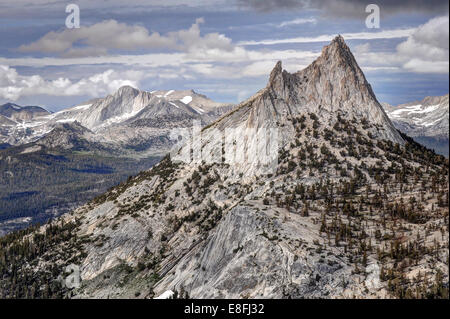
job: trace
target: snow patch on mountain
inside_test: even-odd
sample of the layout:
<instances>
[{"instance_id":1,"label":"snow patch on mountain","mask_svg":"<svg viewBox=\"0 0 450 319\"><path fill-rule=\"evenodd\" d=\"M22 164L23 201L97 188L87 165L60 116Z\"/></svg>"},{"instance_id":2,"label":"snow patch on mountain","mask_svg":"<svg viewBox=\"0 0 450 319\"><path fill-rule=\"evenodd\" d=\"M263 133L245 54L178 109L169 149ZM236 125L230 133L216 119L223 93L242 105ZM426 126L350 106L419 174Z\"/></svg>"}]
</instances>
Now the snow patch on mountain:
<instances>
[{"instance_id":1,"label":"snow patch on mountain","mask_svg":"<svg viewBox=\"0 0 450 319\"><path fill-rule=\"evenodd\" d=\"M86 104L84 105L80 105L73 108L71 109L74 110L84 110L88 109L93 105L91 104Z\"/></svg>"},{"instance_id":2,"label":"snow patch on mountain","mask_svg":"<svg viewBox=\"0 0 450 319\"><path fill-rule=\"evenodd\" d=\"M192 100L192 96L186 96L181 99L180 100L181 102L185 104L190 104L188 103L192 102L193 98Z\"/></svg>"},{"instance_id":3,"label":"snow patch on mountain","mask_svg":"<svg viewBox=\"0 0 450 319\"><path fill-rule=\"evenodd\" d=\"M55 121L58 123L68 123L75 122L75 119L71 118L73 119L68 118L70 119L62 119Z\"/></svg>"},{"instance_id":4,"label":"snow patch on mountain","mask_svg":"<svg viewBox=\"0 0 450 319\"><path fill-rule=\"evenodd\" d=\"M387 114L390 118L397 129L412 137L418 142L443 155L448 157L449 133L449 94L444 96L426 97L421 101L417 101L396 106L392 106L388 104L383 104Z\"/></svg>"},{"instance_id":5,"label":"snow patch on mountain","mask_svg":"<svg viewBox=\"0 0 450 319\"><path fill-rule=\"evenodd\" d=\"M167 97L174 92L174 90L170 90L163 96L166 97Z\"/></svg>"},{"instance_id":6,"label":"snow patch on mountain","mask_svg":"<svg viewBox=\"0 0 450 319\"><path fill-rule=\"evenodd\" d=\"M168 290L166 291L159 296L154 298L155 299L172 299L174 295L174 292L172 290Z\"/></svg>"},{"instance_id":7,"label":"snow patch on mountain","mask_svg":"<svg viewBox=\"0 0 450 319\"><path fill-rule=\"evenodd\" d=\"M415 114L421 114L430 113L436 110L441 105L437 105L425 106L419 104L419 105L408 106L408 107L397 109L396 110L391 112L390 115L394 117L401 117L406 115Z\"/></svg>"},{"instance_id":8,"label":"snow patch on mountain","mask_svg":"<svg viewBox=\"0 0 450 319\"><path fill-rule=\"evenodd\" d=\"M398 129L403 131L410 136L448 136L449 122L449 108L448 95L438 97L427 97L423 100L396 106L385 105L386 112Z\"/></svg>"},{"instance_id":9,"label":"snow patch on mountain","mask_svg":"<svg viewBox=\"0 0 450 319\"><path fill-rule=\"evenodd\" d=\"M194 106L190 106L199 114L202 114L206 112L202 109L202 108Z\"/></svg>"}]
</instances>

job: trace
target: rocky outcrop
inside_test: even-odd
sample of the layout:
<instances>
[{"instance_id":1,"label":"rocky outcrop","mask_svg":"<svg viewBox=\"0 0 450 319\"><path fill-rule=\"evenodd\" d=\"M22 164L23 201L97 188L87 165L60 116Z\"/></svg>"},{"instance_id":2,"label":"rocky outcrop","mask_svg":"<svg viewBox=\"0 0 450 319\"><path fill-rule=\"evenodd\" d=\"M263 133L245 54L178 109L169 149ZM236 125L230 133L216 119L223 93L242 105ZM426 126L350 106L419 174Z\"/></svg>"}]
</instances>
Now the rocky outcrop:
<instances>
[{"instance_id":1,"label":"rocky outcrop","mask_svg":"<svg viewBox=\"0 0 450 319\"><path fill-rule=\"evenodd\" d=\"M195 247L176 263L176 267L154 287L157 292L167 287L175 287L176 291L187 290L194 298L296 298L300 296L307 298L330 296L345 296L345 290L356 284L351 278L351 268L336 257L331 258L332 265L320 263L320 255L305 253L304 247L300 250L295 243L304 242L312 243L320 239L316 226L309 224L305 227L300 216L292 216L281 224L276 215L282 213L275 210L262 211L260 207L236 206L226 215L217 228L204 243ZM291 244L279 240L278 236L289 236ZM272 231L279 230L279 234L275 236ZM352 287L354 292L359 289Z\"/></svg>"}]
</instances>

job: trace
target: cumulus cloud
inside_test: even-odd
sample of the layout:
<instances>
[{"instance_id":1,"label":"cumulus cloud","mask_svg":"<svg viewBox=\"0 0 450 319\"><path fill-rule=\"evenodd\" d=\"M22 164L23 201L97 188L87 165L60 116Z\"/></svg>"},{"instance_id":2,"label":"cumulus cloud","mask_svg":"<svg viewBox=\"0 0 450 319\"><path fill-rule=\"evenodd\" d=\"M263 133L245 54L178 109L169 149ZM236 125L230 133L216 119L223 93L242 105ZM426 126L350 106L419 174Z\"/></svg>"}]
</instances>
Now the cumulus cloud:
<instances>
[{"instance_id":1,"label":"cumulus cloud","mask_svg":"<svg viewBox=\"0 0 450 319\"><path fill-rule=\"evenodd\" d=\"M106 55L111 50L165 49L169 50L185 52L196 52L200 50L208 50L213 49L223 51L232 51L234 47L231 40L222 34L216 33L209 33L202 36L200 30L200 24L204 23L204 18L199 18L195 22L189 29L170 32L165 35L155 32L151 32L142 26L136 25L129 25L125 23L120 23L114 20L106 20L90 26L85 26L78 29L66 29L57 32L51 31L36 41L29 44L22 45L17 49L21 52L37 52L49 54L55 54L68 58L88 56L99 56Z\"/></svg>"},{"instance_id":2,"label":"cumulus cloud","mask_svg":"<svg viewBox=\"0 0 450 319\"><path fill-rule=\"evenodd\" d=\"M360 62L369 66L394 67L406 71L420 73L440 73L444 74L449 72L449 16L443 16L432 19L415 29L408 38L397 46L395 52L372 52L370 44L366 43L355 48L355 54Z\"/></svg>"},{"instance_id":3,"label":"cumulus cloud","mask_svg":"<svg viewBox=\"0 0 450 319\"><path fill-rule=\"evenodd\" d=\"M81 56L98 55L105 54L108 49L123 49L146 48L176 47L175 39L163 37L157 32L150 34L147 29L141 26L130 26L124 23L119 23L114 20L108 20L93 25L76 29L67 29L57 32L52 31L46 34L38 40L29 44L20 46L18 51L27 52L56 53L72 57ZM80 48L73 47L78 44L85 46Z\"/></svg>"},{"instance_id":4,"label":"cumulus cloud","mask_svg":"<svg viewBox=\"0 0 450 319\"><path fill-rule=\"evenodd\" d=\"M289 10L296 9L300 10L319 9L324 15L329 16L345 18L361 18L366 16L365 10L366 6L372 2L365 0L277 0L237 0L238 6L246 8L251 8L263 12L268 12L282 10ZM381 9L383 14L387 15L402 12L439 13L448 12L448 0L429 0L425 1L411 0L379 0L375 2Z\"/></svg>"},{"instance_id":5,"label":"cumulus cloud","mask_svg":"<svg viewBox=\"0 0 450 319\"><path fill-rule=\"evenodd\" d=\"M423 59L425 61L448 61L449 57L449 17L447 16L435 18L423 25L419 26L415 32L404 42L398 45L397 50L399 54L413 58Z\"/></svg>"},{"instance_id":6,"label":"cumulus cloud","mask_svg":"<svg viewBox=\"0 0 450 319\"><path fill-rule=\"evenodd\" d=\"M59 55L59 57L27 58L0 58L0 79L0 97L9 100L16 100L21 97L42 94L53 96L75 96L86 95L97 97L109 94L125 84L139 87L141 83L160 81L165 83L182 79L199 79L209 81L221 81L266 78L277 61L282 59L284 68L291 72L297 71L311 63L320 54L320 50L309 51L288 49L280 50L273 47L250 49L251 44L266 45L290 43L327 42L336 35L326 34L314 37L302 37L291 39L280 39L233 43L230 38L218 33L210 33L202 35L200 28L204 20L199 18L188 29L171 32L163 35L150 32L143 27L118 23L113 20L106 21L87 27L78 35L65 38L64 33L72 30L50 33L28 46L29 51L35 50ZM365 71L380 70L395 70L419 73L447 73L449 61L448 27L449 23L448 16L433 19L418 28L351 33L342 34L346 40L356 39L363 40L405 38L392 52L373 51L369 42L353 48L358 61ZM15 68L19 66L36 68L50 66L57 68L73 67L77 65L93 66L87 75L75 75L67 72L64 77L50 80L38 75L20 75ZM108 53L113 49L129 49L134 45L143 48L171 48L175 52L95 56L90 55ZM95 38L95 35L106 31L108 25L116 36ZM131 70L118 72L118 64ZM303 21L291 20L284 23L302 23ZM117 69L103 71L105 67ZM242 96L248 93L243 91Z\"/></svg>"},{"instance_id":7,"label":"cumulus cloud","mask_svg":"<svg viewBox=\"0 0 450 319\"><path fill-rule=\"evenodd\" d=\"M31 96L41 94L53 96L73 96L88 95L94 97L101 96L113 92L124 85L130 85L135 87L139 87L139 81L143 78L144 74L138 71L133 71L119 72L112 70L108 70L102 73L95 74L89 77L75 81L63 77L53 80L46 80L38 75L34 75L28 76L19 74L16 69L4 65L0 65L0 98L14 101L24 96Z\"/></svg>"}]
</instances>

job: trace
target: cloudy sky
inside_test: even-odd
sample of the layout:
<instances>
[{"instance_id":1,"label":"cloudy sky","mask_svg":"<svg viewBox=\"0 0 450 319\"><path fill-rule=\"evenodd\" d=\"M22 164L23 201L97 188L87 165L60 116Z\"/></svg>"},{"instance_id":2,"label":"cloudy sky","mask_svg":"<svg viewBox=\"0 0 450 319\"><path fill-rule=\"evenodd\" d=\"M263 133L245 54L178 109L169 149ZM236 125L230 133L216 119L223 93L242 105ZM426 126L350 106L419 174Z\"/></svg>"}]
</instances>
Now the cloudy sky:
<instances>
[{"instance_id":1,"label":"cloudy sky","mask_svg":"<svg viewBox=\"0 0 450 319\"><path fill-rule=\"evenodd\" d=\"M284 69L294 72L305 67L320 55L321 49L337 34L343 35L380 100L394 105L419 99L431 95L442 95L448 93L449 77L449 19L447 0L416 1L308 0L129 0L79 1L41 0L1 0L0 5L0 103L12 101L22 105L40 105L54 111L80 103L93 97L102 97L127 84L147 91L162 89L193 89L218 101L235 102L243 100L265 86L270 71L278 60L282 60ZM365 7L370 3L377 3L381 12L380 28L367 29ZM65 24L68 14L64 11L71 2L80 7L80 29L68 29Z\"/></svg>"}]
</instances>

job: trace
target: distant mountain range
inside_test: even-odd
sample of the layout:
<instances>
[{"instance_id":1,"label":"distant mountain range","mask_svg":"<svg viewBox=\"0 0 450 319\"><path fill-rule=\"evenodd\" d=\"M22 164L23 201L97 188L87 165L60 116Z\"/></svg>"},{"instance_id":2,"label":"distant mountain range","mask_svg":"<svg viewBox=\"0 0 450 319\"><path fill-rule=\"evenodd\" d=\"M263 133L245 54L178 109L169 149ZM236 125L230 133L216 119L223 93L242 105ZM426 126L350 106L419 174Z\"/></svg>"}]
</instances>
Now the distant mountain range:
<instances>
[{"instance_id":1,"label":"distant mountain range","mask_svg":"<svg viewBox=\"0 0 450 319\"><path fill-rule=\"evenodd\" d=\"M125 156L140 157L148 155L165 154L171 145L168 136L170 129L176 127L191 127L193 120L198 120L204 125L210 123L220 115L230 110L233 105L217 103L192 90L180 91L140 91L129 86L123 86L115 93L104 98L94 99L73 107L52 114L40 107L23 107L13 104L6 104L0 107L0 143L7 143L11 145L20 145L32 142L42 143L38 141L56 128L60 131L65 128L71 131L72 136L93 143L100 143L114 152ZM72 144L65 144L66 140L54 139L52 147L71 148Z\"/></svg>"},{"instance_id":2,"label":"distant mountain range","mask_svg":"<svg viewBox=\"0 0 450 319\"><path fill-rule=\"evenodd\" d=\"M4 118L8 119L11 123L18 123L23 122L30 121L38 117L48 115L51 113L41 107L37 106L20 106L16 104L12 103L7 103L0 106L0 119Z\"/></svg>"},{"instance_id":3,"label":"distant mountain range","mask_svg":"<svg viewBox=\"0 0 450 319\"><path fill-rule=\"evenodd\" d=\"M0 246L0 256L9 263L0 263L0 298L165 298L169 296L200 298L448 298L448 159L427 149L396 129L380 104L344 39L339 36L322 49L322 54L309 66L295 73L284 71L281 62L276 64L265 87L202 129L200 142L182 147L177 154L199 154L214 161L193 160L184 162L167 155L152 168L134 176L49 224L6 236ZM180 94L174 102L166 100L174 93L136 94L128 88L109 98L81 108L92 108L92 117L87 113L76 118L85 128L73 128L85 137L102 130L101 124L118 117L120 113L98 111L97 106L115 105L114 100L130 101L120 114L134 114L119 122L121 128L140 127L134 118L138 113L142 123L172 111L203 118L208 112L206 105L197 110ZM74 288L56 284L56 278L64 277L67 265L79 267L81 284ZM140 108L147 98L156 100L155 106ZM117 135L114 124L108 124Z\"/></svg>"},{"instance_id":4,"label":"distant mountain range","mask_svg":"<svg viewBox=\"0 0 450 319\"><path fill-rule=\"evenodd\" d=\"M388 115L397 129L412 137L418 142L424 145L442 155L449 156L449 94L435 97L426 97L421 101L417 101L396 106L392 106L383 102L383 105Z\"/></svg>"},{"instance_id":5,"label":"distant mountain range","mask_svg":"<svg viewBox=\"0 0 450 319\"><path fill-rule=\"evenodd\" d=\"M175 142L169 138L170 129L177 127L192 127L194 119L202 125L206 125L231 109L233 105L217 103L191 90L177 91L141 91L126 85L115 93L104 98L94 99L73 107L54 113L37 106L21 106L11 103L0 105L0 234L32 222L44 221L50 217L57 216L79 205L124 180L129 176L149 168L168 152Z\"/></svg>"}]
</instances>

